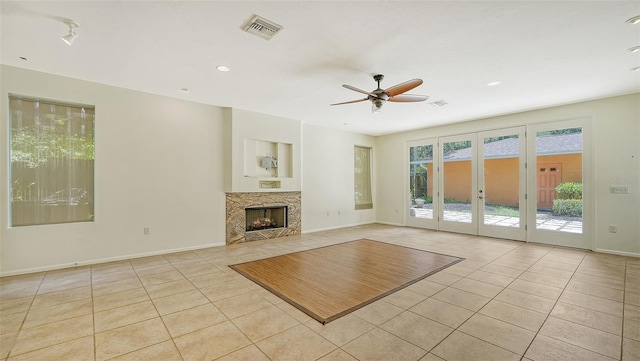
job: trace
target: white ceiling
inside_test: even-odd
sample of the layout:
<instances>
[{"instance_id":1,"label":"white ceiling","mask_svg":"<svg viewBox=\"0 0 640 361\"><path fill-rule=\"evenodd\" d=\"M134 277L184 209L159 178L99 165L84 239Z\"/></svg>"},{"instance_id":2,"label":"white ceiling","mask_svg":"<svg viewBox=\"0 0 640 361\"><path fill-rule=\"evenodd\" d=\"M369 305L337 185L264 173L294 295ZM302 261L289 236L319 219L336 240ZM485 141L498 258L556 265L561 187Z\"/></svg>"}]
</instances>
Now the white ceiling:
<instances>
[{"instance_id":1,"label":"white ceiling","mask_svg":"<svg viewBox=\"0 0 640 361\"><path fill-rule=\"evenodd\" d=\"M640 14L640 1L351 1L99 1L34 1L1 1L1 60L4 64L213 105L239 108L365 134L378 135L636 92L640 91L640 73L628 70L640 64L640 52L633 54L626 49L640 44L640 25L628 25L625 20ZM424 80L424 84L408 93L431 96L425 103L386 103L381 114L372 114L369 101L332 107L328 104L364 98L362 94L340 87L343 83L367 90L376 89L372 74L384 74L383 89L416 77ZM242 27L255 13L285 27L270 42L242 31ZM68 32L62 21L69 18L79 23L78 37L71 48L59 39ZM232 71L224 73L215 70L216 65L227 65ZM428 103L444 99L449 104L439 108ZM502 81L498 86L486 87L491 81Z\"/></svg>"}]
</instances>

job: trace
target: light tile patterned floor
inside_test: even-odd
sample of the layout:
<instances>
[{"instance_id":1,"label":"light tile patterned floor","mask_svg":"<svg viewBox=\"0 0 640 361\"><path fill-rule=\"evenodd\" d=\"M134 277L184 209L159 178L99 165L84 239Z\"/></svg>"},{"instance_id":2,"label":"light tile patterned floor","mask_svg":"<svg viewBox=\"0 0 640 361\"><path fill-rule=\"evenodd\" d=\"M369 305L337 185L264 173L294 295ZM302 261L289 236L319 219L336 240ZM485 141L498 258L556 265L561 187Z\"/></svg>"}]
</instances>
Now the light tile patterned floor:
<instances>
[{"instance_id":1,"label":"light tile patterned floor","mask_svg":"<svg viewBox=\"0 0 640 361\"><path fill-rule=\"evenodd\" d=\"M243 244L0 279L0 360L164 360L419 360L423 361L484 360L640 360L640 259L615 256L497 239L382 225L371 225ZM348 241L366 238L467 258L462 262L324 326L231 270L226 265Z\"/></svg>"}]
</instances>

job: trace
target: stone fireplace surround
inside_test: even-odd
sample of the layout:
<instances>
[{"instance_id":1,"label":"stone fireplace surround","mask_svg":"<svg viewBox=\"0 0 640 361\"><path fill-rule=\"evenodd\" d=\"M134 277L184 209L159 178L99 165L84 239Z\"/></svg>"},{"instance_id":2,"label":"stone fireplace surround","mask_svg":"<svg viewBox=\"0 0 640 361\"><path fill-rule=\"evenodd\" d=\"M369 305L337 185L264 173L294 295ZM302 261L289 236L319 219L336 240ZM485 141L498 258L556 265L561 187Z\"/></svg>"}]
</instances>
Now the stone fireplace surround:
<instances>
[{"instance_id":1,"label":"stone fireplace surround","mask_svg":"<svg viewBox=\"0 0 640 361\"><path fill-rule=\"evenodd\" d=\"M301 192L228 192L226 195L226 245L251 241L282 237L292 235L296 235L301 233ZM245 208L258 207L268 207L271 206L288 206L288 228L267 229L249 232L245 232L246 218Z\"/></svg>"}]
</instances>

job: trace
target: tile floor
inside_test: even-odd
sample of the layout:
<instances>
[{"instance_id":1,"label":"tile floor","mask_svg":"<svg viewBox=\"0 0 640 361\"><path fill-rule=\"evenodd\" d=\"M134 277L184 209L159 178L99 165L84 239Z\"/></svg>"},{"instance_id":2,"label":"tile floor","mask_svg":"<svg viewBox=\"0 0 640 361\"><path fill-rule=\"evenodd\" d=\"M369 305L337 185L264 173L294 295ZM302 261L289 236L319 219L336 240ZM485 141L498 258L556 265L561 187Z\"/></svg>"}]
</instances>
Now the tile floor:
<instances>
[{"instance_id":1,"label":"tile floor","mask_svg":"<svg viewBox=\"0 0 640 361\"><path fill-rule=\"evenodd\" d=\"M439 361L444 360L581 360L640 360L640 259L623 257L495 239L382 225L370 225L265 241L179 253L0 279L0 360L164 360L403 360ZM231 270L226 265L352 240L366 238L467 258L460 263L324 326Z\"/></svg>"}]
</instances>

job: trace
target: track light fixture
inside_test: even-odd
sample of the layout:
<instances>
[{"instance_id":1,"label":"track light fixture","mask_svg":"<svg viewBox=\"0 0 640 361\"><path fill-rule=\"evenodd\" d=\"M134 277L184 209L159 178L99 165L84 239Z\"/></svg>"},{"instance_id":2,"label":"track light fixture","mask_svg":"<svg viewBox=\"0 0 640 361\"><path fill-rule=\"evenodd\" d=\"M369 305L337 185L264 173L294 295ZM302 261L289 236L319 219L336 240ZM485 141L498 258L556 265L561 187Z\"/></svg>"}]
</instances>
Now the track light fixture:
<instances>
[{"instance_id":1,"label":"track light fixture","mask_svg":"<svg viewBox=\"0 0 640 361\"><path fill-rule=\"evenodd\" d=\"M70 46L72 45L77 35L74 29L79 27L79 24L71 20L64 20L64 22L69 28L69 33L66 35L61 37L62 40Z\"/></svg>"}]
</instances>

